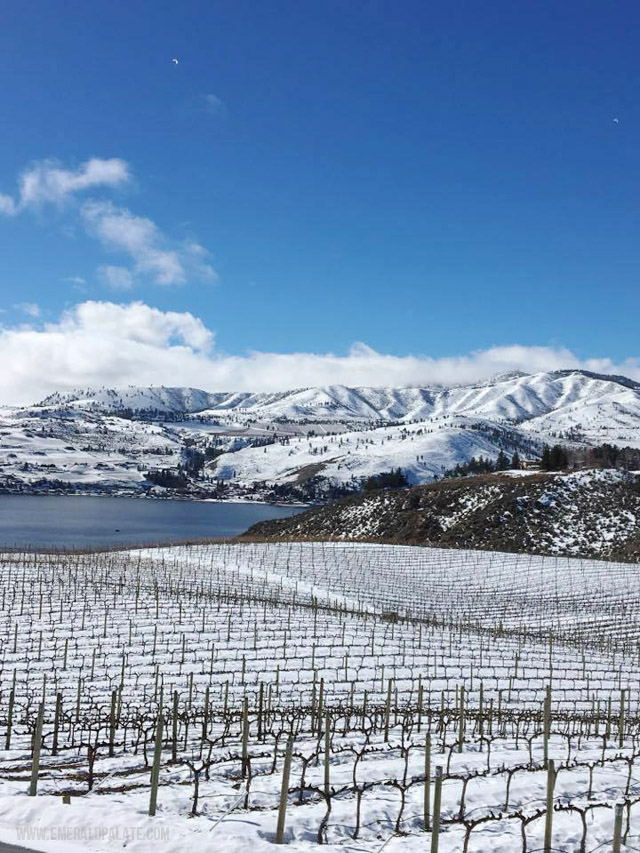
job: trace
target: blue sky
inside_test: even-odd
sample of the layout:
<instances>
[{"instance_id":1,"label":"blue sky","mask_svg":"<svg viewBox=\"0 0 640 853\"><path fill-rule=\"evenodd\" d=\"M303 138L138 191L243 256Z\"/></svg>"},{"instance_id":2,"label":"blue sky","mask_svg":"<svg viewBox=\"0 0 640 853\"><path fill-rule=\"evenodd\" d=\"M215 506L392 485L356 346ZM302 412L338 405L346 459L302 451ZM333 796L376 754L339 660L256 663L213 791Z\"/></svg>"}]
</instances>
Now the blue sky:
<instances>
[{"instance_id":1,"label":"blue sky","mask_svg":"<svg viewBox=\"0 0 640 853\"><path fill-rule=\"evenodd\" d=\"M215 334L216 353L346 353L357 340L382 353L445 358L505 345L566 347L579 359L634 359L637 355L640 263L638 169L638 5L634 2L378 2L317 0L170 2L38 2L7 0L0 32L0 192L6 198L0 222L0 322L12 332L25 322L40 330L83 301L140 302L164 312L191 313ZM44 192L47 168L81 178L90 159L122 163L123 179L84 185L54 197ZM121 232L128 222L134 228L147 222L147 247L176 256L183 273L163 281ZM40 194L21 205L18 182L24 172L39 174ZM105 218L117 211L119 235L106 234Z\"/></svg>"}]
</instances>

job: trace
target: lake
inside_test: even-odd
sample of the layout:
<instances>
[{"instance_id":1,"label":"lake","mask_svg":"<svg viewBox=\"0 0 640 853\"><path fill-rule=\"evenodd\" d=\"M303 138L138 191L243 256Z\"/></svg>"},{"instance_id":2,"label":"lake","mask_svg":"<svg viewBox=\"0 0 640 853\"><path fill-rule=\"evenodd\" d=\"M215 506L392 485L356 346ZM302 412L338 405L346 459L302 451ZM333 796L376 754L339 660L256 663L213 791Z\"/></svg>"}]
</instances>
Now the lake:
<instances>
[{"instance_id":1,"label":"lake","mask_svg":"<svg viewBox=\"0 0 640 853\"><path fill-rule=\"evenodd\" d=\"M239 534L258 521L282 518L302 511L305 507L290 507L259 504L78 496L32 496L0 495L0 546L52 546L63 548L173 542L213 537L231 537Z\"/></svg>"}]
</instances>

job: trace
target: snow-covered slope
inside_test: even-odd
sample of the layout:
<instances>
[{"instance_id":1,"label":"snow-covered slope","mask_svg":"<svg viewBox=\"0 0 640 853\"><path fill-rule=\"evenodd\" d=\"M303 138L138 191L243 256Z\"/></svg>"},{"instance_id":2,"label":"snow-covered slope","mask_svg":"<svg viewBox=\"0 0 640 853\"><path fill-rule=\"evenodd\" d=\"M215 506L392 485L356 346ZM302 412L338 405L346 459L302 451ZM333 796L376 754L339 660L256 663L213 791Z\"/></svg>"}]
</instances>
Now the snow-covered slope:
<instances>
[{"instance_id":1,"label":"snow-covered slope","mask_svg":"<svg viewBox=\"0 0 640 853\"><path fill-rule=\"evenodd\" d=\"M243 491L279 484L301 484L317 474L333 485L344 485L391 468L403 468L412 483L423 483L473 456L497 457L498 451L536 457L544 441L586 444L640 445L640 384L623 377L605 376L579 371L557 371L533 374L509 373L469 386L384 388L329 386L269 393L215 392L179 387L142 387L86 389L53 394L38 405L21 409L0 409L0 489L8 477L28 485L47 478L69 483L111 484L114 488L145 488L144 472L154 468L177 469L189 454L188 446L209 454L203 477Z\"/></svg>"},{"instance_id":2,"label":"snow-covered slope","mask_svg":"<svg viewBox=\"0 0 640 853\"><path fill-rule=\"evenodd\" d=\"M345 483L398 467L402 469L411 483L424 483L454 467L459 461L481 456L495 458L501 449L511 455L516 451L522 456L538 455L541 445L539 441L521 433L516 429L463 417L452 417L443 422L433 419L417 423L403 424L342 433L337 435L299 436L265 446L247 447L238 452L222 454L214 463L216 476L224 480L232 480L249 485L254 482L285 483L296 484L318 474L332 481Z\"/></svg>"},{"instance_id":3,"label":"snow-covered slope","mask_svg":"<svg viewBox=\"0 0 640 853\"><path fill-rule=\"evenodd\" d=\"M331 503L290 518L256 524L247 535L271 539L309 538L350 540L358 539L427 544L449 547L589 556L636 561L640 558L640 475L616 470L586 470L565 474L537 474L531 477L513 477L502 475L447 480L417 488L367 493Z\"/></svg>"},{"instance_id":4,"label":"snow-covered slope","mask_svg":"<svg viewBox=\"0 0 640 853\"><path fill-rule=\"evenodd\" d=\"M160 425L89 412L70 411L65 413L38 410L0 409L0 488L11 491L65 489L93 492L99 490L135 492L145 488L145 472L157 467L175 468L182 457L182 444L179 437Z\"/></svg>"},{"instance_id":5,"label":"snow-covered slope","mask_svg":"<svg viewBox=\"0 0 640 853\"><path fill-rule=\"evenodd\" d=\"M217 405L222 397L227 395L208 393L199 389L184 387L147 387L129 386L122 389L105 388L97 389L79 389L69 392L52 394L38 405L42 408L59 408L82 409L107 413L114 413L126 411L138 412L185 413L198 412Z\"/></svg>"}]
</instances>

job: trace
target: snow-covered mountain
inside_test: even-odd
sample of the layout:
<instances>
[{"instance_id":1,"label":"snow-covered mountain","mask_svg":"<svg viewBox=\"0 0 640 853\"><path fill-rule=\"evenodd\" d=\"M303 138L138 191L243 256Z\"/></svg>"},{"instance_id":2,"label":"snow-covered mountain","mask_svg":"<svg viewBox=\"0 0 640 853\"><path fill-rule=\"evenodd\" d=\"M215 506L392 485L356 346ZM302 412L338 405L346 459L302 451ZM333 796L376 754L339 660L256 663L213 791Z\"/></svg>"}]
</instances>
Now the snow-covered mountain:
<instances>
[{"instance_id":1,"label":"snow-covered mountain","mask_svg":"<svg viewBox=\"0 0 640 853\"><path fill-rule=\"evenodd\" d=\"M594 411L606 405L620 412L627 411L634 416L640 415L640 384L623 377L598 375L582 371L556 371L529 375L519 373L505 374L477 384L451 387L413 387L391 388L351 387L336 385L271 393L212 393L193 388L157 387L130 387L122 389L79 390L53 394L40 403L40 407L57 407L82 408L111 413L127 410L143 412L201 413L207 411L213 416L232 412L271 421L280 420L330 422L344 420L379 421L407 421L451 415L462 415L517 423L551 414L569 416L588 407Z\"/></svg>"},{"instance_id":2,"label":"snow-covered mountain","mask_svg":"<svg viewBox=\"0 0 640 853\"><path fill-rule=\"evenodd\" d=\"M317 476L334 485L354 483L361 478L400 466L413 484L426 483L446 470L480 455L496 458L498 451L536 457L544 441L591 445L605 443L640 446L640 384L624 377L599 375L582 371L556 371L536 374L509 373L467 386L386 388L329 386L270 393L214 392L182 387L142 387L85 389L53 394L34 407L0 409L0 485L30 488L54 479L68 488L83 484L87 487L143 490L149 486L147 471L189 466L196 450L207 456L197 478L199 491L221 481L240 493L280 485L302 484Z\"/></svg>"}]
</instances>

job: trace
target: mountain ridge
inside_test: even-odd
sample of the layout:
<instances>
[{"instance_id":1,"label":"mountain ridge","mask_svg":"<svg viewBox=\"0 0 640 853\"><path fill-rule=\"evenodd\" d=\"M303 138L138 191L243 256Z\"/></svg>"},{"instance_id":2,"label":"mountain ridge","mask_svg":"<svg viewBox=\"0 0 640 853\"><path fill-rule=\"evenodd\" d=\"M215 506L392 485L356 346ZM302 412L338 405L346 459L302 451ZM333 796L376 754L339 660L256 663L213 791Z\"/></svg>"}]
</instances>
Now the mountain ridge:
<instances>
[{"instance_id":1,"label":"mountain ridge","mask_svg":"<svg viewBox=\"0 0 640 853\"><path fill-rule=\"evenodd\" d=\"M181 386L130 386L126 388L79 389L51 394L34 407L0 407L0 489L23 490L77 489L142 494L173 494L172 487L194 496L241 497L322 501L336 494L357 490L364 479L400 467L412 485L427 483L480 455L495 460L499 452L537 458L544 444L640 446L640 382L578 370L527 373L515 372L468 385L380 387L331 385L274 392L212 392Z\"/></svg>"},{"instance_id":2,"label":"mountain ridge","mask_svg":"<svg viewBox=\"0 0 640 853\"><path fill-rule=\"evenodd\" d=\"M402 405L409 397L420 398L427 407L437 399L494 388L509 383L535 385L537 377L551 377L557 379L579 377L620 386L640 393L640 383L623 376L601 374L577 369L552 371L529 374L518 371L498 374L491 379L473 383L447 385L367 386L349 386L338 384L297 388L278 392L222 391L213 392L187 386L127 386L120 388L79 388L49 395L33 407L87 406L112 412L127 410L145 412L150 410L190 414L219 409L253 410L293 400L293 411L297 408L301 414L312 415L314 409L326 413L325 406L334 406L341 415L376 420L408 417L411 413L408 409L390 412L392 402ZM357 400L361 403L360 411L354 404Z\"/></svg>"}]
</instances>

